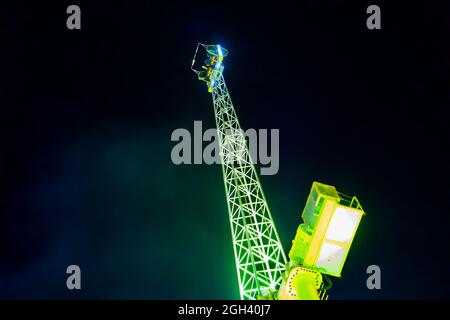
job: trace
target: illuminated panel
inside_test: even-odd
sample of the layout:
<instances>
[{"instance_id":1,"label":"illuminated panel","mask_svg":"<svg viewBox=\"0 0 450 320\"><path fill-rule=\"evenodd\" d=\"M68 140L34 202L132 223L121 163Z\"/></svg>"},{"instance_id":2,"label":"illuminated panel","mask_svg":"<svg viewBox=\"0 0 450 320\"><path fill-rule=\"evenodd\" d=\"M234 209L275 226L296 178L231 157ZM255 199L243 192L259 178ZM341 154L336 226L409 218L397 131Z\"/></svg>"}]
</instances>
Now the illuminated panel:
<instances>
[{"instance_id":1,"label":"illuminated panel","mask_svg":"<svg viewBox=\"0 0 450 320\"><path fill-rule=\"evenodd\" d=\"M361 216L361 212L353 209L338 206L335 210L332 217L325 236L326 240L332 240L348 244L350 244L352 240L358 226Z\"/></svg>"},{"instance_id":2,"label":"illuminated panel","mask_svg":"<svg viewBox=\"0 0 450 320\"><path fill-rule=\"evenodd\" d=\"M335 275L336 274L340 274L341 269L346 257L348 249L339 245L330 243L323 243L317 262L316 266L320 269L326 270L326 273Z\"/></svg>"},{"instance_id":3,"label":"illuminated panel","mask_svg":"<svg viewBox=\"0 0 450 320\"><path fill-rule=\"evenodd\" d=\"M334 211L327 229L324 240L321 247L319 255L316 262L316 267L324 273L339 277L358 226L363 213L359 210L338 205Z\"/></svg>"},{"instance_id":4,"label":"illuminated panel","mask_svg":"<svg viewBox=\"0 0 450 320\"><path fill-rule=\"evenodd\" d=\"M357 229L359 225L361 218L364 213L356 197L351 197L338 193L336 189L332 186L314 182L312 187L302 214L303 222L298 228L291 249L289 253L289 257L294 265L299 265L318 270L325 274L340 277L341 272Z\"/></svg>"}]
</instances>

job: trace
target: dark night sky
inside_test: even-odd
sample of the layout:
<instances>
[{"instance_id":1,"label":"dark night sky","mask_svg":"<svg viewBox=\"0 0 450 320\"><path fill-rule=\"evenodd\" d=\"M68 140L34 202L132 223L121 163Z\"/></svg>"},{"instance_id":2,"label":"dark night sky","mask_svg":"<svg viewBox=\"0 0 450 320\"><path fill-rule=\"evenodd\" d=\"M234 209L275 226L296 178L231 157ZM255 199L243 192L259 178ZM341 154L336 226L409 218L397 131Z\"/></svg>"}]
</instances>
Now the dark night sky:
<instances>
[{"instance_id":1,"label":"dark night sky","mask_svg":"<svg viewBox=\"0 0 450 320\"><path fill-rule=\"evenodd\" d=\"M217 166L197 165L174 166L170 161L171 133L175 128L193 129L193 120L202 120L205 128L215 126L211 98L189 68L197 42L218 43L229 49L224 74L243 128L280 128L280 170L276 176L263 176L261 180L286 252L294 236L312 181L319 181L337 186L344 193L357 195L366 212L343 272L330 293L332 299L415 299L450 298L449 265L450 261L448 157L449 81L449 6L437 1L367 1L299 1L289 4L232 4L226 1L187 2L120 1L90 1L29 2L21 1L2 1L0 17L0 298L133 298L228 299L239 298L221 169ZM67 291L65 268L71 264L81 265L83 291ZM377 263L382 270L382 291L369 291L366 287L366 266ZM79 4L82 11L82 31L66 30L66 7L71 4ZM365 27L368 4L379 4L382 12L382 30L370 31Z\"/></svg>"}]
</instances>

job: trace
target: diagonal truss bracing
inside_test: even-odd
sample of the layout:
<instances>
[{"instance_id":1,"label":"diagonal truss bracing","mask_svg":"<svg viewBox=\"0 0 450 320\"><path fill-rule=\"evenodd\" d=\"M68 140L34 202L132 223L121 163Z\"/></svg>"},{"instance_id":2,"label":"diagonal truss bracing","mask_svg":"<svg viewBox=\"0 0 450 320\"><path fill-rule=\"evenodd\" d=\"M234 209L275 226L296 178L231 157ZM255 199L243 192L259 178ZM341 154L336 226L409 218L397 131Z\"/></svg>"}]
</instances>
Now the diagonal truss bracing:
<instances>
[{"instance_id":1,"label":"diagonal truss bracing","mask_svg":"<svg viewBox=\"0 0 450 320\"><path fill-rule=\"evenodd\" d=\"M238 120L226 85L222 73L218 73L212 91L215 115L219 141L223 172L233 243L241 299L254 299L275 291L279 288L285 268L286 258L266 200L254 166L250 157L245 137Z\"/></svg>"}]
</instances>

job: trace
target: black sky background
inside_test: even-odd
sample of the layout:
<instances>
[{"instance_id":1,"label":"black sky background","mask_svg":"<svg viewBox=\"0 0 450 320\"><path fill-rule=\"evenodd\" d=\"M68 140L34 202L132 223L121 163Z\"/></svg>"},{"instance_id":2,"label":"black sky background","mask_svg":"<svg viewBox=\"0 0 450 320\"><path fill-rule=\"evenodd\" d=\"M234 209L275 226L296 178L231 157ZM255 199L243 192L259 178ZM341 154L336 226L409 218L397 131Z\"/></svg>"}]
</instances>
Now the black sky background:
<instances>
[{"instance_id":1,"label":"black sky background","mask_svg":"<svg viewBox=\"0 0 450 320\"><path fill-rule=\"evenodd\" d=\"M312 180L332 184L344 193L357 195L367 213L362 223L341 279L336 281L330 297L338 299L427 299L450 298L450 283L446 275L450 264L448 157L449 81L449 3L434 1L354 1L309 1L260 3L200 2L101 1L49 2L2 1L0 17L0 298L238 298L224 192L219 166L175 166L170 162L171 132L177 128L192 128L194 120L203 120L205 126L214 127L212 104L203 84L197 81L189 68L197 42L221 44L231 52L225 62L225 77L243 128L280 128L280 172L274 176L263 176L261 180L286 251L294 235ZM70 264L81 264L85 286L81 293L65 290L65 267ZM367 291L365 268L374 263L382 269L382 291ZM382 30L366 29L366 7L372 3L382 7ZM66 11L69 4L78 4L82 11L82 30L66 30Z\"/></svg>"}]
</instances>

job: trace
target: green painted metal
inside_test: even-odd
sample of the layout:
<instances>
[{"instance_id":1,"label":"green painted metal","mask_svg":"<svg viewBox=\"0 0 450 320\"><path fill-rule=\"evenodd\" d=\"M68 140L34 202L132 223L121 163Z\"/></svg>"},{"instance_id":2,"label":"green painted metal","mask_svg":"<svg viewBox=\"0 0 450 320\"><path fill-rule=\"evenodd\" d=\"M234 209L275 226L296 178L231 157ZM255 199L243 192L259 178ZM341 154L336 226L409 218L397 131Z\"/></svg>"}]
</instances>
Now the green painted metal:
<instances>
[{"instance_id":1,"label":"green painted metal","mask_svg":"<svg viewBox=\"0 0 450 320\"><path fill-rule=\"evenodd\" d=\"M286 257L276 229L256 171L249 153L245 137L240 125L223 76L223 56L220 56L220 52L227 52L220 47L205 46L208 50L208 58L205 64L198 73L199 79L206 82L212 95L221 156L224 181L238 278L240 295L241 299L250 300L268 296L276 292L281 285L282 275L285 271Z\"/></svg>"},{"instance_id":2,"label":"green painted metal","mask_svg":"<svg viewBox=\"0 0 450 320\"><path fill-rule=\"evenodd\" d=\"M321 275L329 275L339 277L360 220L364 212L356 197L349 197L340 193L332 186L314 182L302 215L303 223L299 226L289 254L290 259L288 264L258 177L250 155L244 133L240 125L223 76L223 61L228 51L217 45L198 44L192 63L191 69L197 73L199 79L207 84L208 92L212 93L226 195L240 294L241 299L250 300L257 299L328 300L327 290L331 287L328 277L326 286ZM199 71L194 68L196 56L200 47L205 49L207 58Z\"/></svg>"}]
</instances>

